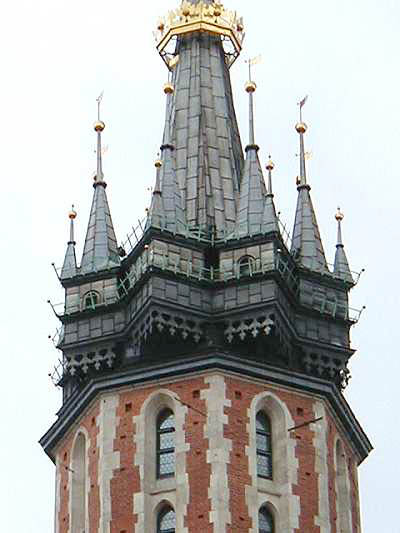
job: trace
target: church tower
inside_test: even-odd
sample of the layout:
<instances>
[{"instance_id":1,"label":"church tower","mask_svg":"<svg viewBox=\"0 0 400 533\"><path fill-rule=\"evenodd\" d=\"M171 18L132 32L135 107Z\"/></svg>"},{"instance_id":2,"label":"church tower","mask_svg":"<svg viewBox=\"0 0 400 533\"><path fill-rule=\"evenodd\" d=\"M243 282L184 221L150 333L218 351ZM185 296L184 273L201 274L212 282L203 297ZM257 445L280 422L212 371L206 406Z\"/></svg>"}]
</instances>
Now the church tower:
<instances>
[{"instance_id":1,"label":"church tower","mask_svg":"<svg viewBox=\"0 0 400 533\"><path fill-rule=\"evenodd\" d=\"M350 345L350 330L357 318L350 315L348 295L357 281L350 270L342 239L343 213L337 212L338 236L334 268L327 264L306 172L306 125L302 116L305 100L300 103L300 119L295 128L300 147L297 207L291 244L284 238L274 204L272 159L262 168L255 132L256 85L250 76L245 88L249 99L249 140L243 151L232 95L230 69L243 48L244 28L242 19L214 0L187 0L157 24L157 48L169 74L165 88L165 123L159 158L155 164L155 184L147 217L124 243L117 241L107 197L107 180L102 167L102 134L105 126L100 113L94 127L97 140L97 169L87 232L79 265L75 253L74 209L70 214L70 236L60 278L65 294L65 308L60 316L62 331L58 345L63 357L54 379L63 392L63 402L55 423L41 439L41 444L56 466L55 533L361 533L357 468L371 450L370 443L342 394L349 378L348 363L354 352ZM118 181L112 180L118 194Z\"/></svg>"}]
</instances>

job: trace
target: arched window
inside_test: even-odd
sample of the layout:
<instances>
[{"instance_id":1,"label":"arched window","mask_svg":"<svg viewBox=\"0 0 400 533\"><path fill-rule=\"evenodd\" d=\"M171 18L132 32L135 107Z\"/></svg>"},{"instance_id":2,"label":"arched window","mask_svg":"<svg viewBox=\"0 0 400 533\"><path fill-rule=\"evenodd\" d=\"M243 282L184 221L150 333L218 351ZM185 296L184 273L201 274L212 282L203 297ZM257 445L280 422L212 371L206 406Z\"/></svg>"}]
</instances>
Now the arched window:
<instances>
[{"instance_id":1,"label":"arched window","mask_svg":"<svg viewBox=\"0 0 400 533\"><path fill-rule=\"evenodd\" d=\"M259 411L256 417L256 443L257 465L257 472L258 476L263 478L272 479L273 475L272 466L272 444L271 425L269 417L265 413L264 411Z\"/></svg>"},{"instance_id":2,"label":"arched window","mask_svg":"<svg viewBox=\"0 0 400 533\"><path fill-rule=\"evenodd\" d=\"M272 515L268 508L266 506L262 506L259 511L259 533L274 533L275 530L274 525L274 520Z\"/></svg>"},{"instance_id":3,"label":"arched window","mask_svg":"<svg viewBox=\"0 0 400 533\"><path fill-rule=\"evenodd\" d=\"M95 309L96 307L99 303L100 298L99 297L99 293L95 291L90 291L84 295L83 300L83 308L84 310L89 309Z\"/></svg>"},{"instance_id":4,"label":"arched window","mask_svg":"<svg viewBox=\"0 0 400 533\"><path fill-rule=\"evenodd\" d=\"M253 274L255 269L255 261L253 257L248 255L246 255L239 259L238 264L239 276L248 276Z\"/></svg>"},{"instance_id":5,"label":"arched window","mask_svg":"<svg viewBox=\"0 0 400 533\"><path fill-rule=\"evenodd\" d=\"M86 439L83 433L79 433L74 446L72 457L71 474L72 478L71 497L71 513L72 531L77 532L81 532L85 531L87 497L86 488Z\"/></svg>"},{"instance_id":6,"label":"arched window","mask_svg":"<svg viewBox=\"0 0 400 533\"><path fill-rule=\"evenodd\" d=\"M175 533L176 523L176 517L175 512L172 507L168 506L164 506L161 510L158 515L157 522L157 533Z\"/></svg>"},{"instance_id":7,"label":"arched window","mask_svg":"<svg viewBox=\"0 0 400 533\"><path fill-rule=\"evenodd\" d=\"M171 477L175 475L175 419L174 414L171 409L164 409L159 415L157 419L157 435L156 444L157 466L157 478L159 479L167 477Z\"/></svg>"}]
</instances>

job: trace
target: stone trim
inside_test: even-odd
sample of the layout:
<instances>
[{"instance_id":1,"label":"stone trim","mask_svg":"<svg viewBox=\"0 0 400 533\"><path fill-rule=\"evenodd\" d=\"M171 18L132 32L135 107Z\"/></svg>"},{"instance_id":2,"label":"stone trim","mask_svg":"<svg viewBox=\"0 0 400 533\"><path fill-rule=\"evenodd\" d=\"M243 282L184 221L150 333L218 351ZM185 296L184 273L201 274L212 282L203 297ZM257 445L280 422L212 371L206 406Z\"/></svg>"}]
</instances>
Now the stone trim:
<instances>
[{"instance_id":1,"label":"stone trim","mask_svg":"<svg viewBox=\"0 0 400 533\"><path fill-rule=\"evenodd\" d=\"M230 462L230 456L232 448L232 441L224 437L224 427L228 422L228 417L224 412L224 407L231 407L231 400L227 399L225 378L221 375L212 375L205 378L205 383L209 384L209 388L201 390L201 397L206 403L207 419L204 428L204 436L208 438L209 444L207 452L207 461L211 466L211 470L209 492L209 498L211 501L210 521L213 525L213 529L214 533L226 533L231 522L230 503L230 493L228 481L228 470L227 466Z\"/></svg>"},{"instance_id":2,"label":"stone trim","mask_svg":"<svg viewBox=\"0 0 400 533\"><path fill-rule=\"evenodd\" d=\"M300 507L299 497L293 494L293 487L298 481L298 460L295 453L296 441L290 437L287 430L294 425L293 419L285 403L281 400L274 393L265 391L254 397L248 410L248 419L247 430L249 437L249 444L246 448L249 466L249 474L252 480L252 486L246 486L246 500L249 515L252 519L253 526L249 533L258 533L258 513L261 506L267 504L274 514L276 530L292 533L299 527ZM271 421L272 438L273 480L259 478L257 474L256 453L256 415L261 410L265 411Z\"/></svg>"},{"instance_id":3,"label":"stone trim","mask_svg":"<svg viewBox=\"0 0 400 533\"><path fill-rule=\"evenodd\" d=\"M338 436L334 442L334 454L335 476L336 506L337 522L336 521L338 533L353 533L352 518L351 491L348 468L347 462L347 458L344 446L340 438Z\"/></svg>"},{"instance_id":4,"label":"stone trim","mask_svg":"<svg viewBox=\"0 0 400 533\"><path fill-rule=\"evenodd\" d=\"M146 533L156 530L156 521L157 511L163 503L168 503L175 509L177 522L176 528L179 533L188 533L188 529L184 525L189 499L189 488L188 475L186 471L186 454L189 450L190 446L185 440L184 426L188 408L178 401L178 396L167 389L159 389L148 396L141 407L140 414L134 418L135 429L134 434L134 439L136 450L134 461L140 472L140 492L135 494L133 503L134 511L138 518L135 528L135 533ZM165 408L169 408L174 412L175 420L175 477L166 479L156 479L156 424L157 416Z\"/></svg>"},{"instance_id":5,"label":"stone trim","mask_svg":"<svg viewBox=\"0 0 400 533\"><path fill-rule=\"evenodd\" d=\"M70 533L76 533L73 529L73 517L72 500L74 496L73 485L73 476L75 472L74 461L74 455L76 443L80 435L83 435L85 442L85 498L86 502L85 509L85 530L89 530L89 510L88 506L90 489L89 466L89 458L90 440L88 432L85 427L81 426L76 432L71 446L70 461L68 477L69 495L69 529Z\"/></svg>"},{"instance_id":6,"label":"stone trim","mask_svg":"<svg viewBox=\"0 0 400 533\"><path fill-rule=\"evenodd\" d=\"M328 455L327 434L328 436L328 423L326 410L322 402L318 401L314 404L314 411L315 419L322 417L322 420L312 425L315 436L313 442L315 453L315 470L318 476L318 514L315 518L315 525L320 527L320 533L331 533L330 509L329 500L329 486Z\"/></svg>"},{"instance_id":7,"label":"stone trim","mask_svg":"<svg viewBox=\"0 0 400 533\"><path fill-rule=\"evenodd\" d=\"M119 421L117 414L117 410L119 403L119 395L115 395L105 396L100 399L100 411L98 419L99 433L97 439L97 444L99 451L99 474L98 478L100 501L100 508L99 533L110 533L110 526L112 518L111 491L111 481L114 474L114 470L120 467L120 453L114 451L114 442Z\"/></svg>"},{"instance_id":8,"label":"stone trim","mask_svg":"<svg viewBox=\"0 0 400 533\"><path fill-rule=\"evenodd\" d=\"M56 465L55 488L55 507L54 514L55 512L54 521L54 529L55 533L60 533L60 518L59 513L60 515L61 501L61 466L62 462L59 453L56 458Z\"/></svg>"}]
</instances>

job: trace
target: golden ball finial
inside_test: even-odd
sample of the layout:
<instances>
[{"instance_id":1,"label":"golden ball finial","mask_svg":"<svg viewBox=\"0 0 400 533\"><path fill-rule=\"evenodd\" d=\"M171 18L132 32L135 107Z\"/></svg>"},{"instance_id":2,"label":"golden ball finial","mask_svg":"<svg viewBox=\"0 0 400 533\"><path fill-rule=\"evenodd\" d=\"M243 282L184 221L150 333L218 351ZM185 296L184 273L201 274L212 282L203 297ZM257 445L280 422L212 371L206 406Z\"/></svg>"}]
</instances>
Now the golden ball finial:
<instances>
[{"instance_id":1,"label":"golden ball finial","mask_svg":"<svg viewBox=\"0 0 400 533\"><path fill-rule=\"evenodd\" d=\"M302 133L303 135L307 130L307 125L303 122L298 122L295 127L297 132L300 134Z\"/></svg>"},{"instance_id":2,"label":"golden ball finial","mask_svg":"<svg viewBox=\"0 0 400 533\"><path fill-rule=\"evenodd\" d=\"M71 210L68 215L70 220L75 220L77 216L77 214L75 210L74 211L74 206L72 206Z\"/></svg>"},{"instance_id":3,"label":"golden ball finial","mask_svg":"<svg viewBox=\"0 0 400 533\"><path fill-rule=\"evenodd\" d=\"M175 89L174 90L174 86L170 83L169 82L165 84L164 85L164 93L167 95L173 94Z\"/></svg>"},{"instance_id":4,"label":"golden ball finial","mask_svg":"<svg viewBox=\"0 0 400 533\"><path fill-rule=\"evenodd\" d=\"M99 133L99 132L101 133L105 128L105 123L102 121L99 120L94 123L94 130Z\"/></svg>"},{"instance_id":5,"label":"golden ball finial","mask_svg":"<svg viewBox=\"0 0 400 533\"><path fill-rule=\"evenodd\" d=\"M275 167L275 165L272 160L270 156L269 159L266 165L266 169L269 171L273 171Z\"/></svg>"},{"instance_id":6,"label":"golden ball finial","mask_svg":"<svg viewBox=\"0 0 400 533\"><path fill-rule=\"evenodd\" d=\"M245 85L245 89L247 93L253 93L256 91L257 87L256 83L252 81L247 81Z\"/></svg>"},{"instance_id":7,"label":"golden ball finial","mask_svg":"<svg viewBox=\"0 0 400 533\"><path fill-rule=\"evenodd\" d=\"M338 222L341 222L344 218L344 214L341 212L340 207L338 207L335 217Z\"/></svg>"},{"instance_id":8,"label":"golden ball finial","mask_svg":"<svg viewBox=\"0 0 400 533\"><path fill-rule=\"evenodd\" d=\"M154 164L157 169L161 168L162 166L162 161L158 158L157 158Z\"/></svg>"}]
</instances>

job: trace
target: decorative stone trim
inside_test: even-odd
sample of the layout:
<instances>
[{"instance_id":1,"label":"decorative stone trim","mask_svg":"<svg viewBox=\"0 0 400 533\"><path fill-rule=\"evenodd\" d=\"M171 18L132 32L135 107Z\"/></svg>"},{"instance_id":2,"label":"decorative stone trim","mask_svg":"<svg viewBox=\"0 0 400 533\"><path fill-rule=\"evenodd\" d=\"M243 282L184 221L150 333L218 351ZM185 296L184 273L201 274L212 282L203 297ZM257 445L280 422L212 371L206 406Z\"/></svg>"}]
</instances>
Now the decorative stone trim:
<instances>
[{"instance_id":1,"label":"decorative stone trim","mask_svg":"<svg viewBox=\"0 0 400 533\"><path fill-rule=\"evenodd\" d=\"M226 533L231 520L230 505L230 494L228 480L228 471L227 466L230 462L230 455L232 448L232 441L224 437L224 427L228 422L228 417L224 412L224 407L231 407L231 401L227 399L225 378L221 375L213 375L205 378L205 383L209 384L209 388L201 391L201 398L205 400L207 408L207 420L205 425L204 434L209 441L209 448L207 452L207 461L211 466L211 471L209 493L209 497L211 501L210 522L214 525L213 533Z\"/></svg>"},{"instance_id":2,"label":"decorative stone trim","mask_svg":"<svg viewBox=\"0 0 400 533\"><path fill-rule=\"evenodd\" d=\"M114 441L116 437L116 431L119 424L119 420L116 413L119 403L119 395L112 395L110 396L104 396L100 401L100 410L98 426L99 426L99 433L97 439L97 444L99 451L99 479L98 479L100 499L100 510L99 533L110 533L110 525L112 518L111 491L111 482L114 470L120 467L120 453L114 451Z\"/></svg>"},{"instance_id":3,"label":"decorative stone trim","mask_svg":"<svg viewBox=\"0 0 400 533\"><path fill-rule=\"evenodd\" d=\"M134 494L134 511L138 518L135 528L135 533L146 533L156 530L156 523L157 511L163 503L168 503L175 509L177 522L176 529L181 533L188 533L188 529L184 525L189 499L189 488L188 475L186 471L186 455L189 450L189 445L185 440L184 426L188 408L178 401L177 395L166 389L159 389L150 395L143 404L139 415L134 418L135 429L134 440L136 446L135 465L139 467L141 488L139 493ZM175 477L164 479L156 479L156 424L157 416L165 408L169 408L174 412L175 420Z\"/></svg>"},{"instance_id":4,"label":"decorative stone trim","mask_svg":"<svg viewBox=\"0 0 400 533\"><path fill-rule=\"evenodd\" d=\"M71 448L68 482L69 490L69 533L75 533L74 529L73 504L72 499L74 498L73 483L73 477L76 472L76 468L74 464L74 452L77 441L80 435L83 435L85 442L85 496L86 503L85 508L85 530L89 531L89 510L88 505L90 489L89 464L89 458L90 440L89 435L85 427L81 426L77 431L73 440Z\"/></svg>"},{"instance_id":5,"label":"decorative stone trim","mask_svg":"<svg viewBox=\"0 0 400 533\"><path fill-rule=\"evenodd\" d=\"M249 473L252 480L252 486L246 486L246 500L249 515L252 519L253 526L249 533L258 533L258 512L261 506L267 503L274 515L277 531L283 531L287 533L293 533L299 527L300 507L299 497L293 494L293 487L298 481L298 460L295 453L296 441L289 436L288 429L294 426L294 421L286 405L273 392L262 392L254 397L248 412L249 423L247 425L247 430L249 437L249 445L246 449L249 465ZM259 478L257 474L256 451L256 415L261 410L265 411L271 421L273 461L273 480Z\"/></svg>"},{"instance_id":6,"label":"decorative stone trim","mask_svg":"<svg viewBox=\"0 0 400 533\"><path fill-rule=\"evenodd\" d=\"M336 437L334 449L335 478L336 500L337 530L341 533L353 533L352 521L351 490L346 455L342 441Z\"/></svg>"},{"instance_id":7,"label":"decorative stone trim","mask_svg":"<svg viewBox=\"0 0 400 533\"><path fill-rule=\"evenodd\" d=\"M314 413L315 419L323 418L311 426L315 434L313 442L315 451L315 470L318 475L318 492L319 496L318 503L318 514L315 518L315 525L320 527L320 533L331 533L330 511L329 500L329 486L328 455L328 447L327 443L328 427L327 415L325 407L322 402L318 401L314 404Z\"/></svg>"}]
</instances>

